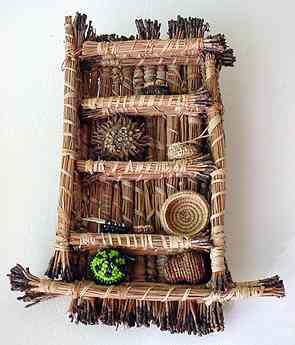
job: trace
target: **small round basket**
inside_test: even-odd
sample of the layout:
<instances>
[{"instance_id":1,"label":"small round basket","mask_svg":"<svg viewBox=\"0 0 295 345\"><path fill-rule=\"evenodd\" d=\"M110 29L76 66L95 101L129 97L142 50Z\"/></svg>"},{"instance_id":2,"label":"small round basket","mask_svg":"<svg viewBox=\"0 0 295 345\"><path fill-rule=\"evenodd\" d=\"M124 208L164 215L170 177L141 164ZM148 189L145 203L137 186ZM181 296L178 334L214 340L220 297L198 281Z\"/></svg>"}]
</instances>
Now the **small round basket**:
<instances>
[{"instance_id":1,"label":"small round basket","mask_svg":"<svg viewBox=\"0 0 295 345\"><path fill-rule=\"evenodd\" d=\"M179 142L178 142L171 144L168 148L168 158L169 160L186 159L192 159L199 155L197 148L194 144L186 144Z\"/></svg>"},{"instance_id":2,"label":"small round basket","mask_svg":"<svg viewBox=\"0 0 295 345\"><path fill-rule=\"evenodd\" d=\"M203 196L195 192L189 191L181 191L170 196L165 202L162 207L160 215L161 223L165 231L169 234L188 237L192 237L205 228L209 220L209 205Z\"/></svg>"}]
</instances>

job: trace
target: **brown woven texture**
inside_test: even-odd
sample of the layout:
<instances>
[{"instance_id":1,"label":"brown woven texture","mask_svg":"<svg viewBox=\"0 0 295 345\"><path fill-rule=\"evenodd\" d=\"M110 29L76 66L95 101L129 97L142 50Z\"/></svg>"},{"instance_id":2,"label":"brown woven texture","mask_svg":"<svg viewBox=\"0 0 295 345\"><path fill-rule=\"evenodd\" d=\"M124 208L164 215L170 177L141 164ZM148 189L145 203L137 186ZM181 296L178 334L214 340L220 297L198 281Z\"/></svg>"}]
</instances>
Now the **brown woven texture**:
<instances>
[{"instance_id":1,"label":"brown woven texture","mask_svg":"<svg viewBox=\"0 0 295 345\"><path fill-rule=\"evenodd\" d=\"M83 109L85 110L81 117L87 118L100 117L118 113L128 113L129 115L154 116L162 116L168 113L174 116L187 115L197 115L202 114L206 111L207 107L210 103L210 100L206 91L200 90L201 91L193 95L151 95L133 96L107 97L87 98L83 100L82 105Z\"/></svg>"},{"instance_id":2,"label":"brown woven texture","mask_svg":"<svg viewBox=\"0 0 295 345\"><path fill-rule=\"evenodd\" d=\"M139 58L143 57L190 56L194 56L204 49L204 43L203 39L197 39L183 40L142 40L114 42L85 42L83 45L82 55L87 56L91 56L95 55L102 56L109 58L115 57L120 58Z\"/></svg>"},{"instance_id":3,"label":"brown woven texture","mask_svg":"<svg viewBox=\"0 0 295 345\"><path fill-rule=\"evenodd\" d=\"M208 175L213 169L212 162L208 161L208 156L204 156L191 160L166 161L144 162L137 162L131 161L127 162L107 161L94 161L90 160L86 161L76 161L77 171L92 174L96 173L100 175L105 179L109 179L140 180L144 179L145 180L153 179L157 180L166 177L174 177ZM125 188L124 183L121 187Z\"/></svg>"},{"instance_id":4,"label":"brown woven texture","mask_svg":"<svg viewBox=\"0 0 295 345\"><path fill-rule=\"evenodd\" d=\"M164 276L166 281L173 284L181 282L184 283L194 284L198 284L205 283L209 276L208 267L206 267L206 263L203 255L198 253L186 252L186 253L169 258L164 267Z\"/></svg>"},{"instance_id":5,"label":"brown woven texture","mask_svg":"<svg viewBox=\"0 0 295 345\"><path fill-rule=\"evenodd\" d=\"M77 133L79 98L78 81L79 75L78 58L75 52L77 46L77 42L75 35L71 17L65 17L65 49L64 72L64 118L62 160L61 166L60 183L58 214L58 222L56 234L57 237L54 256L53 257L51 266L47 272L50 277L55 278L61 273L64 279L71 280L73 276L70 263L68 238L72 219L73 196L74 188L74 174L76 154L76 149L75 141L77 137Z\"/></svg>"},{"instance_id":6,"label":"brown woven texture","mask_svg":"<svg viewBox=\"0 0 295 345\"><path fill-rule=\"evenodd\" d=\"M192 239L169 235L149 234L140 233L126 234L110 234L78 233L71 232L70 238L69 240L71 245L76 246L83 249L88 248L96 248L96 249L113 247L120 248L124 248L138 252L147 255L154 255L163 254L170 255L179 252L186 251L190 249L195 250L202 250L206 251L212 248L211 241L205 238Z\"/></svg>"},{"instance_id":7,"label":"brown woven texture","mask_svg":"<svg viewBox=\"0 0 295 345\"><path fill-rule=\"evenodd\" d=\"M258 297L269 296L282 297L284 294L282 283L277 276L260 280L236 284L230 289L223 293L214 293L212 290L205 287L192 285L176 285L142 282L144 283L127 283L116 286L106 286L98 285L91 281L83 281L71 283L60 281L56 281L46 278L40 278L31 274L28 270L18 265L11 270L10 279L14 280L16 276L26 282L27 286L24 291L27 296L24 302L37 302L62 295L69 296L76 298L98 297L104 299L112 298L117 299L133 299L165 302L167 301L194 300L200 303L204 302L208 304L218 301L226 302L230 300L248 298L253 296Z\"/></svg>"},{"instance_id":8,"label":"brown woven texture","mask_svg":"<svg viewBox=\"0 0 295 345\"><path fill-rule=\"evenodd\" d=\"M20 265L13 267L9 275L12 290L25 293L19 299L32 305L59 296L70 296L69 316L71 321L86 324L124 325L129 327L154 325L169 332L203 335L224 329L222 305L227 301L255 296L284 296L284 284L277 276L251 282L237 283L232 280L225 258L224 218L225 206L225 155L223 123L223 107L219 86L219 74L222 66L232 66L235 60L232 49L228 48L224 35L205 35L210 26L201 18L178 18L168 21L168 39L160 39L161 24L156 20L136 20L137 34L127 37L115 35L98 35L86 16L77 13L75 17L65 17L64 95L64 124L56 241L53 254L44 279L34 276ZM102 248L116 248L128 256L128 276L125 282L112 286L96 285L89 277L89 258ZM100 233L95 222L86 222L87 218L125 224L124 233Z\"/></svg>"}]
</instances>

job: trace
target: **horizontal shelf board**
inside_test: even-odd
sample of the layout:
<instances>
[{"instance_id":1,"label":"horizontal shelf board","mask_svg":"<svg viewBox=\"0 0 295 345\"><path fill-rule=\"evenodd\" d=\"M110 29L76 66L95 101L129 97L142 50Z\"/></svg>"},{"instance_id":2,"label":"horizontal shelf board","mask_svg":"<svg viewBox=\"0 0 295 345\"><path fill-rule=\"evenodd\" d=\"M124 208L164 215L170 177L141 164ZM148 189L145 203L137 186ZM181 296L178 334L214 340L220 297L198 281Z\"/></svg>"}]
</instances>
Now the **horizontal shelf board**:
<instances>
[{"instance_id":1,"label":"horizontal shelf board","mask_svg":"<svg viewBox=\"0 0 295 345\"><path fill-rule=\"evenodd\" d=\"M166 114L170 115L175 114L192 116L206 113L207 109L211 104L211 100L207 90L201 87L195 94L173 95L148 95L122 96L102 97L86 98L81 102L82 108L81 118L90 118L102 116L107 116L113 113L123 112L131 115L154 116L161 116Z\"/></svg>"},{"instance_id":2,"label":"horizontal shelf board","mask_svg":"<svg viewBox=\"0 0 295 345\"><path fill-rule=\"evenodd\" d=\"M214 164L209 160L207 155L192 160L188 160L152 162L148 161L137 162L131 161L127 162L117 161L105 161L101 160L97 161L87 160L88 161L80 160L76 161L76 168L78 172L91 174L98 173L103 179L116 180L127 180L134 181L154 179L159 179L169 177L199 177L204 178L209 177L210 173L214 170Z\"/></svg>"},{"instance_id":3,"label":"horizontal shelf board","mask_svg":"<svg viewBox=\"0 0 295 345\"><path fill-rule=\"evenodd\" d=\"M112 286L102 285L98 285L91 281L81 280L83 281L68 282L40 277L35 276L18 264L18 265L12 268L9 275L11 285L13 290L22 292L25 291L25 296L24 301L33 303L47 300L51 298L63 295L67 296L71 295L77 298L81 297L85 298L118 299L125 299L166 302L167 301L178 301L193 300L202 303L210 304L217 301L222 303L233 300L251 297L263 297L267 296L276 297L282 297L285 295L284 286L282 280L277 276L251 282L237 283L233 283L225 292L215 291L207 287L198 285L167 284L163 283L143 282L128 282Z\"/></svg>"},{"instance_id":4,"label":"horizontal shelf board","mask_svg":"<svg viewBox=\"0 0 295 345\"><path fill-rule=\"evenodd\" d=\"M116 248L121 248L140 252L144 255L175 254L187 250L209 251L212 247L212 242L206 239L187 239L175 236L152 234L126 234L94 233L80 233L70 232L70 244L74 246L78 246L81 248L107 248L111 247Z\"/></svg>"},{"instance_id":5,"label":"horizontal shelf board","mask_svg":"<svg viewBox=\"0 0 295 345\"><path fill-rule=\"evenodd\" d=\"M227 48L224 36L219 34L214 36L209 36L205 38L173 39L141 40L119 41L103 42L87 41L83 43L82 52L82 56L86 57L101 56L108 58L142 58L165 57L195 57L206 51L221 54L225 52Z\"/></svg>"},{"instance_id":6,"label":"horizontal shelf board","mask_svg":"<svg viewBox=\"0 0 295 345\"><path fill-rule=\"evenodd\" d=\"M178 56L176 57L151 57L136 58L132 57L126 58L108 58L100 56L88 57L80 56L81 60L84 64L82 67L88 68L100 66L135 66L133 67L142 66L146 66L153 65L151 66L160 65L196 65L199 58L195 56L191 57Z\"/></svg>"}]
</instances>

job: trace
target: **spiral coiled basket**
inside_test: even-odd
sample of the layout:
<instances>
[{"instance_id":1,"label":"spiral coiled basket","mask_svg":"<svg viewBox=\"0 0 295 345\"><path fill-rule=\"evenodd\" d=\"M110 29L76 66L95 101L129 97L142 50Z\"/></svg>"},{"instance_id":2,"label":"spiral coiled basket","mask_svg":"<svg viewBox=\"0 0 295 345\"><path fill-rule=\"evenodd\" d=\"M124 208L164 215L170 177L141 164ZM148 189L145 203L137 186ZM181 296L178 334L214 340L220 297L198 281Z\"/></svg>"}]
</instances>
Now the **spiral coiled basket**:
<instances>
[{"instance_id":1,"label":"spiral coiled basket","mask_svg":"<svg viewBox=\"0 0 295 345\"><path fill-rule=\"evenodd\" d=\"M190 191L181 191L170 196L165 202L162 207L160 216L162 225L165 231L170 234L175 235L188 237L192 237L204 229L208 223L209 219L209 205L203 196L198 193Z\"/></svg>"}]
</instances>

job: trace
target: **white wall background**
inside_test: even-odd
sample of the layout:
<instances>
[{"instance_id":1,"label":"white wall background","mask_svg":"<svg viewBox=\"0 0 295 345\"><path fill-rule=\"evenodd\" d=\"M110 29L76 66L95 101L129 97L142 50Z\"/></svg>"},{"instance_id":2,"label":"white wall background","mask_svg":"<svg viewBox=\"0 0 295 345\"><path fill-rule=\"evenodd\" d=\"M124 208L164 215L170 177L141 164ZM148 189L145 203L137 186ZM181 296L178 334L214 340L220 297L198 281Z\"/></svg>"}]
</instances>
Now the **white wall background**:
<instances>
[{"instance_id":1,"label":"white wall background","mask_svg":"<svg viewBox=\"0 0 295 345\"><path fill-rule=\"evenodd\" d=\"M0 212L1 216L0 265L0 315L1 343L13 345L116 344L184 344L253 345L295 344L295 286L294 263L295 257L294 212L294 132L295 122L294 81L295 77L294 18L294 1L254 0L243 1L225 0L158 0L42 1L2 1L0 27L1 56L0 93L1 104L0 125L1 166L0 173ZM202 16L211 23L212 32L224 32L236 53L237 61L235 69L224 68L222 74L222 88L226 110L226 124L228 167L228 196L226 226L228 250L227 254L235 280L255 279L279 272L285 282L288 296L284 299L253 299L225 306L226 329L224 333L201 338L161 333L156 329L134 329L115 332L113 328L76 326L68 322L66 314L68 301L60 299L25 310L22 303L16 301L16 294L10 292L5 275L16 262L30 266L33 273L42 274L48 262L54 241L62 127L63 93L63 75L60 69L63 58L63 22L65 14L72 14L77 10L85 12L93 19L98 32L131 34L135 31L133 22L136 17L159 18L163 23L179 14L186 16Z\"/></svg>"}]
</instances>

